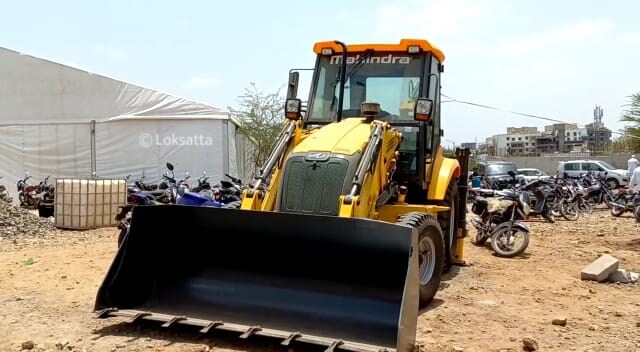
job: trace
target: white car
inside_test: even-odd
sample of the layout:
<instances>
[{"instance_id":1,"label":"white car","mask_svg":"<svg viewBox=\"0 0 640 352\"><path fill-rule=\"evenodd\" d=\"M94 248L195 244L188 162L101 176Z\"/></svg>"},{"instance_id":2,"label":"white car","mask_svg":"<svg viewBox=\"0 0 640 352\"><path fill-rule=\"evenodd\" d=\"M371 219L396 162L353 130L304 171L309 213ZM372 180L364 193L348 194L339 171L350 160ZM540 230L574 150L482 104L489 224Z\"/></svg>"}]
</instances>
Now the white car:
<instances>
[{"instance_id":1,"label":"white car","mask_svg":"<svg viewBox=\"0 0 640 352\"><path fill-rule=\"evenodd\" d=\"M568 177L572 177L576 178L589 173L595 176L599 175L606 178L606 181L610 187L615 188L627 185L629 182L631 174L626 169L619 169L604 161L598 160L572 160L570 161L561 161L558 165L558 176L562 178L566 175Z\"/></svg>"},{"instance_id":2,"label":"white car","mask_svg":"<svg viewBox=\"0 0 640 352\"><path fill-rule=\"evenodd\" d=\"M528 182L535 181L533 180L546 179L550 178L552 177L540 169L532 168L520 168L517 170L519 175L520 175Z\"/></svg>"}]
</instances>

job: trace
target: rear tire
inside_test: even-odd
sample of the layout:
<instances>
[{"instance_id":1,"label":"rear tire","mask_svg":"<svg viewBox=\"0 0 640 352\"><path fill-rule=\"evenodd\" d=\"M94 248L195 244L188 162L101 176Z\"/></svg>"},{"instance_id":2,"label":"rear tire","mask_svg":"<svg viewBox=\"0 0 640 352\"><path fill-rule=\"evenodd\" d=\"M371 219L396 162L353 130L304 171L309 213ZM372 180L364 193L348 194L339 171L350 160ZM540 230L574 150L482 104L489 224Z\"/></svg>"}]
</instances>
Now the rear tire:
<instances>
[{"instance_id":1,"label":"rear tire","mask_svg":"<svg viewBox=\"0 0 640 352\"><path fill-rule=\"evenodd\" d=\"M617 179L613 178L608 178L606 181L610 189L617 189L620 185Z\"/></svg>"},{"instance_id":2,"label":"rear tire","mask_svg":"<svg viewBox=\"0 0 640 352\"><path fill-rule=\"evenodd\" d=\"M447 212L442 212L438 213L438 221L442 230L445 240L446 260L444 270L446 272L450 269L454 260L456 232L455 230L456 226L456 219L458 208L458 202L459 198L457 184L457 178L453 178L450 182L448 187L443 206L447 206L452 208Z\"/></svg>"},{"instance_id":3,"label":"rear tire","mask_svg":"<svg viewBox=\"0 0 640 352\"><path fill-rule=\"evenodd\" d=\"M445 263L445 257L446 253L443 233L437 220L433 217L425 213L417 212L411 212L401 216L396 224L408 225L416 229L418 233L419 279L419 300L421 308L427 306L433 299L439 288Z\"/></svg>"}]
</instances>

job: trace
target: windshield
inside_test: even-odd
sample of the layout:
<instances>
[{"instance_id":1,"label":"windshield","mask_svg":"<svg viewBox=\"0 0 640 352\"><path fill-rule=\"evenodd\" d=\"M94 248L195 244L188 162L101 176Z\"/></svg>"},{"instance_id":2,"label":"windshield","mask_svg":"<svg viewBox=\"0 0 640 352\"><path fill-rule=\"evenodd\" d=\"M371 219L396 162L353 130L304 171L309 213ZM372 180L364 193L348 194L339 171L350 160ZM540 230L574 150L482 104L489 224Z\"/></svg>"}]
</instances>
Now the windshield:
<instances>
[{"instance_id":1,"label":"windshield","mask_svg":"<svg viewBox=\"0 0 640 352\"><path fill-rule=\"evenodd\" d=\"M609 170L615 170L616 168L610 164L604 161L600 161L599 163L604 169Z\"/></svg>"},{"instance_id":2,"label":"windshield","mask_svg":"<svg viewBox=\"0 0 640 352\"><path fill-rule=\"evenodd\" d=\"M360 117L360 104L364 101L380 103L381 114L377 117L413 122L413 105L420 92L422 67L424 63L424 55L412 55L401 53L376 53L359 62L360 55L349 56L347 60L347 79L345 83L343 110L343 118ZM323 56L319 58L319 65L314 87L314 95L310 108L308 122L326 122L335 121L337 112L340 86L338 76L342 59L341 55Z\"/></svg>"},{"instance_id":3,"label":"windshield","mask_svg":"<svg viewBox=\"0 0 640 352\"><path fill-rule=\"evenodd\" d=\"M508 174L508 171L512 171L517 174L517 166L514 164L489 164L487 167L487 175L497 175Z\"/></svg>"}]
</instances>

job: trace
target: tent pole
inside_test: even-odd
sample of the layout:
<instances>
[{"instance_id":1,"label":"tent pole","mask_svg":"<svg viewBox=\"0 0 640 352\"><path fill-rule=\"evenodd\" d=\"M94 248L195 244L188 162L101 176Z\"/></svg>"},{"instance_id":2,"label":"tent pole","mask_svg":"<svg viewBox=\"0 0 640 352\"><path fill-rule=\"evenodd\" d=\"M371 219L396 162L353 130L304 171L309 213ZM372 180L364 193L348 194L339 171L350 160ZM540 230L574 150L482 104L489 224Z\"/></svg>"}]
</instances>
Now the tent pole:
<instances>
[{"instance_id":1,"label":"tent pole","mask_svg":"<svg viewBox=\"0 0 640 352\"><path fill-rule=\"evenodd\" d=\"M90 124L91 148L91 174L92 178L95 178L96 174L96 145L95 132L96 122L95 120L91 120Z\"/></svg>"}]
</instances>

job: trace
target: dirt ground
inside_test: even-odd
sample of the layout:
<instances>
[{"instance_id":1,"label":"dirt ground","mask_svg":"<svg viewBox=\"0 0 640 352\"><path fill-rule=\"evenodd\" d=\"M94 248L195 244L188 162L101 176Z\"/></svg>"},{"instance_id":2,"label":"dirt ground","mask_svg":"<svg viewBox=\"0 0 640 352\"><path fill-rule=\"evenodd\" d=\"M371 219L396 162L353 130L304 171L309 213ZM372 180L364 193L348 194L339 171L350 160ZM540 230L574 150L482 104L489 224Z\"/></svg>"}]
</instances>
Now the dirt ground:
<instances>
[{"instance_id":1,"label":"dirt ground","mask_svg":"<svg viewBox=\"0 0 640 352\"><path fill-rule=\"evenodd\" d=\"M447 275L446 281L433 304L419 316L417 341L422 351L521 351L524 337L532 337L542 351L640 351L640 286L580 281L580 269L606 252L620 259L620 267L640 273L640 225L628 214L620 218L612 218L608 211L600 210L575 222L559 220L555 225L531 220L532 235L530 245L524 256L512 259L497 258L489 248L476 247L470 241L474 234L473 229L465 245L465 253L468 264ZM201 336L188 331L175 330L167 331L155 325L130 325L116 319L100 320L93 319L92 310L96 292L116 250L116 229L109 228L89 231L62 231L40 239L0 239L0 351L21 351L24 342L33 341L35 351L286 351L263 341L245 341L217 335ZM554 318L567 318L566 326L552 325Z\"/></svg>"}]
</instances>

